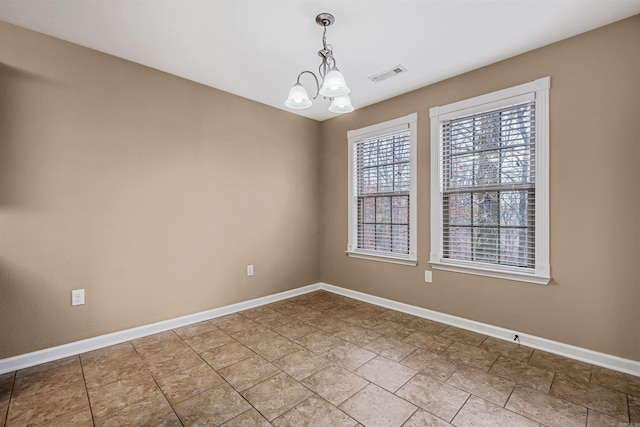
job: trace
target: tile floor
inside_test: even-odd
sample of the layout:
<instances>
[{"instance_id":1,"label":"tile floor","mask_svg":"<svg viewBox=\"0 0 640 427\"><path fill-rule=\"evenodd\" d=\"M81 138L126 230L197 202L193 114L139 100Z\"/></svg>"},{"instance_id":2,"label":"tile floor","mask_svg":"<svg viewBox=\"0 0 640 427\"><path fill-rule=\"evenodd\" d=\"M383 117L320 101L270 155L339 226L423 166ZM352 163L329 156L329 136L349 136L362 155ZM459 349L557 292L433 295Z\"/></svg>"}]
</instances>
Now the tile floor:
<instances>
[{"instance_id":1,"label":"tile floor","mask_svg":"<svg viewBox=\"0 0 640 427\"><path fill-rule=\"evenodd\" d=\"M640 425L640 377L620 373L325 292L319 291L264 306L0 376L0 423L9 426L386 426L621 426Z\"/></svg>"}]
</instances>

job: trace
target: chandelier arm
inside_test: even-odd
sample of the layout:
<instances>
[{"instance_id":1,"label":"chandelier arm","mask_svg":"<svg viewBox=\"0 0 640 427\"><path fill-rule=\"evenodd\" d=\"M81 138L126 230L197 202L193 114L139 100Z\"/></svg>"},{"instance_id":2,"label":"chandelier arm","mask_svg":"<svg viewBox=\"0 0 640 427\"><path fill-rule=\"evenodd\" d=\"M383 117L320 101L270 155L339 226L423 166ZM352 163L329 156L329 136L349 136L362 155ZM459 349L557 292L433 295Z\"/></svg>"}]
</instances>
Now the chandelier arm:
<instances>
[{"instance_id":1,"label":"chandelier arm","mask_svg":"<svg viewBox=\"0 0 640 427\"><path fill-rule=\"evenodd\" d=\"M300 81L301 76L306 73L311 75L314 79L316 84L316 92L315 96L312 97L312 99L316 99L317 98L319 94L320 86L318 79L314 73L310 71L305 70L300 73L297 78L297 84L301 84Z\"/></svg>"}]
</instances>

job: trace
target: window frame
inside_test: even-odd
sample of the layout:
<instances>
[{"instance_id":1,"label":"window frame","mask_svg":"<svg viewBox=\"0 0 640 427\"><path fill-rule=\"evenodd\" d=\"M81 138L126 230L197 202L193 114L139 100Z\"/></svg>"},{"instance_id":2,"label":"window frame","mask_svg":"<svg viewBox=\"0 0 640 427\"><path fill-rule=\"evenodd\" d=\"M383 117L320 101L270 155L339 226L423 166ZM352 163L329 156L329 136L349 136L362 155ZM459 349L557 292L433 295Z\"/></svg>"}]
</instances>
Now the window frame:
<instances>
[{"instance_id":1,"label":"window frame","mask_svg":"<svg viewBox=\"0 0 640 427\"><path fill-rule=\"evenodd\" d=\"M365 127L347 132L348 142L348 243L346 251L347 255L351 257L413 266L417 265L417 113L413 113L406 116ZM357 172L355 164L356 144L365 140L404 130L409 130L410 170L409 215L409 253L405 255L388 252L361 249L357 247L358 238L357 234L358 228L357 191L355 180Z\"/></svg>"},{"instance_id":2,"label":"window frame","mask_svg":"<svg viewBox=\"0 0 640 427\"><path fill-rule=\"evenodd\" d=\"M547 285L551 281L549 259L549 99L550 77L548 76L524 84L441 106L430 108L431 131L431 249L429 262L433 269ZM535 98L535 249L535 268L516 267L473 261L452 260L443 257L443 203L441 179L441 151L442 147L441 130L443 121L488 111L515 104L532 96Z\"/></svg>"}]
</instances>

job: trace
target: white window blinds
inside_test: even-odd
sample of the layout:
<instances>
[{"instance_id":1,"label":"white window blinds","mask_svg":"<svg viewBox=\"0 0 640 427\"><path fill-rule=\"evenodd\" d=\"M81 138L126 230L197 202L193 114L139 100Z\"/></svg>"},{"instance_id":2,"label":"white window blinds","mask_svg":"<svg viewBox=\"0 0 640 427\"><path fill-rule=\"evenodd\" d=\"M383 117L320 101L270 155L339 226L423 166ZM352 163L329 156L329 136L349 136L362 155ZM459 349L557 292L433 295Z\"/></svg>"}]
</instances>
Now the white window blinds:
<instances>
[{"instance_id":1,"label":"white window blinds","mask_svg":"<svg viewBox=\"0 0 640 427\"><path fill-rule=\"evenodd\" d=\"M535 100L469 116L443 121L441 125L441 181L443 232L443 258L529 268L535 268Z\"/></svg>"},{"instance_id":2,"label":"white window blinds","mask_svg":"<svg viewBox=\"0 0 640 427\"><path fill-rule=\"evenodd\" d=\"M549 103L550 77L543 77L533 81L471 98L430 108L431 126L431 248L429 262L435 269L548 285L550 280L549 247Z\"/></svg>"},{"instance_id":3,"label":"white window blinds","mask_svg":"<svg viewBox=\"0 0 640 427\"><path fill-rule=\"evenodd\" d=\"M356 154L355 159L357 198L357 248L361 249L399 254L409 254L409 236L410 228L409 217L411 176L410 163L410 134L409 129L357 142L355 146Z\"/></svg>"},{"instance_id":4,"label":"white window blinds","mask_svg":"<svg viewBox=\"0 0 640 427\"><path fill-rule=\"evenodd\" d=\"M411 265L417 265L416 187L417 113L348 132L349 168L349 230L347 254L352 257Z\"/></svg>"}]
</instances>

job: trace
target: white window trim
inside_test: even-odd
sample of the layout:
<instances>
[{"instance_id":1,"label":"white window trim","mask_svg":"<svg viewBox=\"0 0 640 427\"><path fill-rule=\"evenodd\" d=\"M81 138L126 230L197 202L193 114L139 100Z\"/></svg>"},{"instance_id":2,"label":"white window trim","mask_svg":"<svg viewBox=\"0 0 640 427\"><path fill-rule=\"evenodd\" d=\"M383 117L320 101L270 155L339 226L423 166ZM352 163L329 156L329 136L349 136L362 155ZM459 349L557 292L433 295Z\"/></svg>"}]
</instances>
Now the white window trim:
<instances>
[{"instance_id":1,"label":"white window trim","mask_svg":"<svg viewBox=\"0 0 640 427\"><path fill-rule=\"evenodd\" d=\"M351 257L413 266L417 265L417 133L417 112L406 116L354 130L350 130L347 134L348 138L348 244L346 253ZM353 163L354 147L358 141L369 138L390 133L399 130L406 130L410 130L410 179L409 236L409 253L405 255L363 250L357 248L357 213L355 207L356 203L355 199L354 176L355 171Z\"/></svg>"},{"instance_id":2,"label":"white window trim","mask_svg":"<svg viewBox=\"0 0 640 427\"><path fill-rule=\"evenodd\" d=\"M549 246L549 107L550 77L544 77L531 82L442 106L430 108L431 128L431 250L429 262L434 269L547 285L550 281ZM499 105L507 105L511 100L516 101L532 94L536 97L536 168L535 173L536 181L535 204L535 247L536 253L535 268L531 269L461 261L443 258L442 217L442 201L440 181L440 124L444 117L461 116L490 110Z\"/></svg>"}]
</instances>

